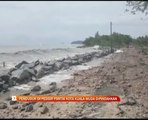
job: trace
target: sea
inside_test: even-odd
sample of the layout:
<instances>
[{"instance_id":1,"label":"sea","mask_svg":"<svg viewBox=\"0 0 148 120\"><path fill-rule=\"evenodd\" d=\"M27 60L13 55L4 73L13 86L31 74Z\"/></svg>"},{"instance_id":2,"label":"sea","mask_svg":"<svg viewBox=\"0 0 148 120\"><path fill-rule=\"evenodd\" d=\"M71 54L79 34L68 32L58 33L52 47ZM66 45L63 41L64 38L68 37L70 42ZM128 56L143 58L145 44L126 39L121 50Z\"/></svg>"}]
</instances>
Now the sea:
<instances>
[{"instance_id":1,"label":"sea","mask_svg":"<svg viewBox=\"0 0 148 120\"><path fill-rule=\"evenodd\" d=\"M28 50L39 49L43 50L44 49L49 49L64 48L75 48L79 46L82 46L82 44L77 44L63 43L57 43L59 44L54 44L40 45L33 45L35 46L31 45L0 45L0 53L12 53L20 51L24 51Z\"/></svg>"}]
</instances>

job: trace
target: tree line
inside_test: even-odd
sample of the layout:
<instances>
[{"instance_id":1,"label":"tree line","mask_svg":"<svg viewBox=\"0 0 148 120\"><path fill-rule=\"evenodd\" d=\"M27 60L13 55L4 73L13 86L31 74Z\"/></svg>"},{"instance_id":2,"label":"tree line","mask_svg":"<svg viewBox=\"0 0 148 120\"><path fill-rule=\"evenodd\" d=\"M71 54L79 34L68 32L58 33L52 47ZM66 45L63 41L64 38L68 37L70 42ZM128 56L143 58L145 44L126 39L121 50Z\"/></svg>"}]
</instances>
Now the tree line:
<instances>
[{"instance_id":1,"label":"tree line","mask_svg":"<svg viewBox=\"0 0 148 120\"><path fill-rule=\"evenodd\" d=\"M119 33L114 32L112 35L99 35L98 31L95 35L96 36L91 36L85 39L83 43L85 47L86 46L92 46L97 45L105 47L110 47L112 43L112 47L115 48L127 47L127 46L131 45L142 46L140 47L144 46L148 46L148 36L146 35L147 36L142 36L135 39L136 38L133 38L129 35L127 35Z\"/></svg>"}]
</instances>

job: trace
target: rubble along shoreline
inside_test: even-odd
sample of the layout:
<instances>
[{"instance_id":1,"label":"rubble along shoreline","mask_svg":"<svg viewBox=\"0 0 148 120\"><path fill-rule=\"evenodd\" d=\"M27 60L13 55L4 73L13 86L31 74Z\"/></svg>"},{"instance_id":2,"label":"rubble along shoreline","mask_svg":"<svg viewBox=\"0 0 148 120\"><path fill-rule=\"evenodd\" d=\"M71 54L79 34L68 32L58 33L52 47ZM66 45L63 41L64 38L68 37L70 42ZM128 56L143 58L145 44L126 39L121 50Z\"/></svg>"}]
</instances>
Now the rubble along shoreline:
<instances>
[{"instance_id":1,"label":"rubble along shoreline","mask_svg":"<svg viewBox=\"0 0 148 120\"><path fill-rule=\"evenodd\" d=\"M38 60L34 62L28 63L27 61L23 61L18 64L13 68L9 69L10 70L6 73L1 73L0 78L0 92L6 92L8 91L10 87L21 84L27 83L31 81L39 81L37 80L45 76L53 73L57 71L62 70L68 69L72 66L77 65L91 61L94 58L100 58L104 56L106 56L111 53L110 50L111 49L105 49L101 51L99 50L95 52L92 52L83 54L79 54L72 57L69 57L57 60L54 60L46 62L41 62Z\"/></svg>"},{"instance_id":2,"label":"rubble along shoreline","mask_svg":"<svg viewBox=\"0 0 148 120\"><path fill-rule=\"evenodd\" d=\"M73 102L73 103L69 102L61 103L62 102L32 103L14 102L7 98L7 101L2 101L0 104L1 113L0 111L0 118L74 118L132 118L147 118L148 114L147 94L148 82L148 53L146 56L141 50L134 48L126 48L120 53L116 53L111 55L110 59L99 66L93 67L88 70L76 71L73 78L62 81L66 84L61 88L56 88L56 82L52 83L47 87L50 89L41 94L39 90L35 95L44 95L50 96L55 95L111 95L118 95L121 99L121 103L105 103L85 102L87 103L81 102L77 103ZM30 92L23 95L32 95L32 92Z\"/></svg>"}]
</instances>

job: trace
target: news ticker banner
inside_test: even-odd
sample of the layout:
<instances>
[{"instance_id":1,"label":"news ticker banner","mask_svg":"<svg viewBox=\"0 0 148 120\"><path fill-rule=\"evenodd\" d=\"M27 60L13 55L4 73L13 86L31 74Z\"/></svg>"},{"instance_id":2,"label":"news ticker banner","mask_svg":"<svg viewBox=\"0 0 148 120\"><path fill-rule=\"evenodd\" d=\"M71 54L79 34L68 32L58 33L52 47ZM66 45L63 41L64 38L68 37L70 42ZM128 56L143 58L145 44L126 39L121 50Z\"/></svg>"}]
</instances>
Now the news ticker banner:
<instances>
[{"instance_id":1,"label":"news ticker banner","mask_svg":"<svg viewBox=\"0 0 148 120\"><path fill-rule=\"evenodd\" d=\"M119 96L12 96L12 101L27 102L120 102L121 100Z\"/></svg>"}]
</instances>

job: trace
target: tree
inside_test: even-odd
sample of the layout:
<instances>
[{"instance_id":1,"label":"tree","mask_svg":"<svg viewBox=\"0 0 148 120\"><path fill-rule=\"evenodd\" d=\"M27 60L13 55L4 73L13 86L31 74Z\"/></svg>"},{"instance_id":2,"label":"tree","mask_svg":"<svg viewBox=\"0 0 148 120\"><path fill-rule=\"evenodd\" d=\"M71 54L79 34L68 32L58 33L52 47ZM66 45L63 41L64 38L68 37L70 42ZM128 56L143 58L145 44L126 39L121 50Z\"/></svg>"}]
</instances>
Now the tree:
<instances>
[{"instance_id":1,"label":"tree","mask_svg":"<svg viewBox=\"0 0 148 120\"><path fill-rule=\"evenodd\" d=\"M132 14L136 14L137 11L144 13L146 16L148 13L148 1L127 1L127 6L132 8L131 12ZM129 11L127 8L126 11Z\"/></svg>"},{"instance_id":2,"label":"tree","mask_svg":"<svg viewBox=\"0 0 148 120\"><path fill-rule=\"evenodd\" d=\"M95 38L90 36L88 39L87 37L83 43L87 46L92 46L96 44L95 42Z\"/></svg>"}]
</instances>

